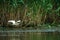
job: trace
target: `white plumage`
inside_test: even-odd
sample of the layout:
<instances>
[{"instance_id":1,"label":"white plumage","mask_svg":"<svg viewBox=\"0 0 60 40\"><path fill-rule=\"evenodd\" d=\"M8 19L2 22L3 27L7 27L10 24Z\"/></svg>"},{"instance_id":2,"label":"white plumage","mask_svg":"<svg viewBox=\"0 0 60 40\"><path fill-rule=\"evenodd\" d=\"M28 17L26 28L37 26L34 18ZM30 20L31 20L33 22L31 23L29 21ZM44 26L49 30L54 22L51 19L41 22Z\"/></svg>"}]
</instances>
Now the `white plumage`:
<instances>
[{"instance_id":1,"label":"white plumage","mask_svg":"<svg viewBox=\"0 0 60 40\"><path fill-rule=\"evenodd\" d=\"M16 21L14 20L9 20L8 23L12 23L12 25L19 25L21 21L21 20Z\"/></svg>"}]
</instances>

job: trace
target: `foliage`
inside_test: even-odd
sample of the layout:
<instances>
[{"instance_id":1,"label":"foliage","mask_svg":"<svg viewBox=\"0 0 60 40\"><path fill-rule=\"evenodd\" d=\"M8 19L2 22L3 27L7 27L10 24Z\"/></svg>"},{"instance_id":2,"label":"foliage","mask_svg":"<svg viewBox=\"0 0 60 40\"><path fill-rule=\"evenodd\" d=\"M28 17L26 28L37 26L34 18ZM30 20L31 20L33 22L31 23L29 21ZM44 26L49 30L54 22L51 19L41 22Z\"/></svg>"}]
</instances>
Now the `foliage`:
<instances>
[{"instance_id":1,"label":"foliage","mask_svg":"<svg viewBox=\"0 0 60 40\"><path fill-rule=\"evenodd\" d=\"M44 24L47 23L48 24L49 23L49 25L55 24L57 23L60 22L60 21L57 21L60 20L60 19L58 19L58 16L60 18L60 12L59 11L60 11L60 0L0 0L0 3L1 5L0 6L1 9L3 5L5 10L4 12L6 11L7 8L7 12L9 10L9 13L11 13L9 15L11 14L11 17L14 17L10 19L16 19L17 20L17 18L20 19L19 17L21 17L21 19L23 22L25 22L25 25L27 25L27 24L30 25L31 23L33 23L35 27L37 25L38 26L39 23L41 25L41 24ZM15 14L17 14L18 15L18 17L15 16ZM22 15L22 16L19 16L19 15ZM26 21L24 21L25 19ZM8 3L6 4L6 3ZM6 5L8 5L6 6ZM16 13L14 14L14 13ZM7 19L8 20L8 18ZM48 20L46 21L46 20ZM50 20L52 20L50 21ZM5 3L5 4L4 3ZM3 4L4 4L4 5ZM4 13L3 14L4 14ZM7 14L7 13L6 13ZM13 14L12 13L13 13ZM50 19L50 20L49 20ZM48 21L48 22L47 22Z\"/></svg>"}]
</instances>

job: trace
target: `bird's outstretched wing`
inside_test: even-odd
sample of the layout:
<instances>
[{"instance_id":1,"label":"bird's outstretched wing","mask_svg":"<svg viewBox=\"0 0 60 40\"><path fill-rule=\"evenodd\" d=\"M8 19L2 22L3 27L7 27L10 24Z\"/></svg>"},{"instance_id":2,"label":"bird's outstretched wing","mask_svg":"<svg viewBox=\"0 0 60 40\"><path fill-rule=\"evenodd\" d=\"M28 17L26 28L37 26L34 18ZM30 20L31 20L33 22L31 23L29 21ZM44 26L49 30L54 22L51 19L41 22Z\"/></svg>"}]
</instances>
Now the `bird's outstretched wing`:
<instances>
[{"instance_id":1,"label":"bird's outstretched wing","mask_svg":"<svg viewBox=\"0 0 60 40\"><path fill-rule=\"evenodd\" d=\"M7 22L14 24L15 24L15 20L10 20Z\"/></svg>"}]
</instances>

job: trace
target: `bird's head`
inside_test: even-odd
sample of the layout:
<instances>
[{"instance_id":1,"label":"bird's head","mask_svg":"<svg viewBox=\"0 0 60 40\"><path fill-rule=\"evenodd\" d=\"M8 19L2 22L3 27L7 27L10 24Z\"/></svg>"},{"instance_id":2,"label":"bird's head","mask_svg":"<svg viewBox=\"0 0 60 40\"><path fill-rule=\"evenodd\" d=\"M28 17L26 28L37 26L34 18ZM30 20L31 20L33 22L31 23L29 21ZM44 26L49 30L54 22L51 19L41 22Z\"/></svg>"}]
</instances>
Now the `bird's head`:
<instances>
[{"instance_id":1,"label":"bird's head","mask_svg":"<svg viewBox=\"0 0 60 40\"><path fill-rule=\"evenodd\" d=\"M22 20L18 20L17 23L20 23L21 21Z\"/></svg>"}]
</instances>

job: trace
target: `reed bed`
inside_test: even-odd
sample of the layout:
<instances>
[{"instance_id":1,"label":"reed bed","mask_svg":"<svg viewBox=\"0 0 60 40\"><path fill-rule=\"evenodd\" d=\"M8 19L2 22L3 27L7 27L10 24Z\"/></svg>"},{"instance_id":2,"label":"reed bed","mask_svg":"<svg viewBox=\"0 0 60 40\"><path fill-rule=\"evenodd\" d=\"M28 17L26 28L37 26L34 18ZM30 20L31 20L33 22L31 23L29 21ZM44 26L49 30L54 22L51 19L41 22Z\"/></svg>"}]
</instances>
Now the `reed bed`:
<instances>
[{"instance_id":1,"label":"reed bed","mask_svg":"<svg viewBox=\"0 0 60 40\"><path fill-rule=\"evenodd\" d=\"M59 13L60 9L60 8L59 4L60 6L59 0L55 1L57 0L1 0L0 3L0 26L8 28L6 27L13 27L15 26L9 25L8 24L8 20L22 20L21 24L15 27L21 28L33 27L34 28L39 28L47 26L49 29L49 25L51 28L52 26L59 27L60 23L60 11Z\"/></svg>"}]
</instances>

